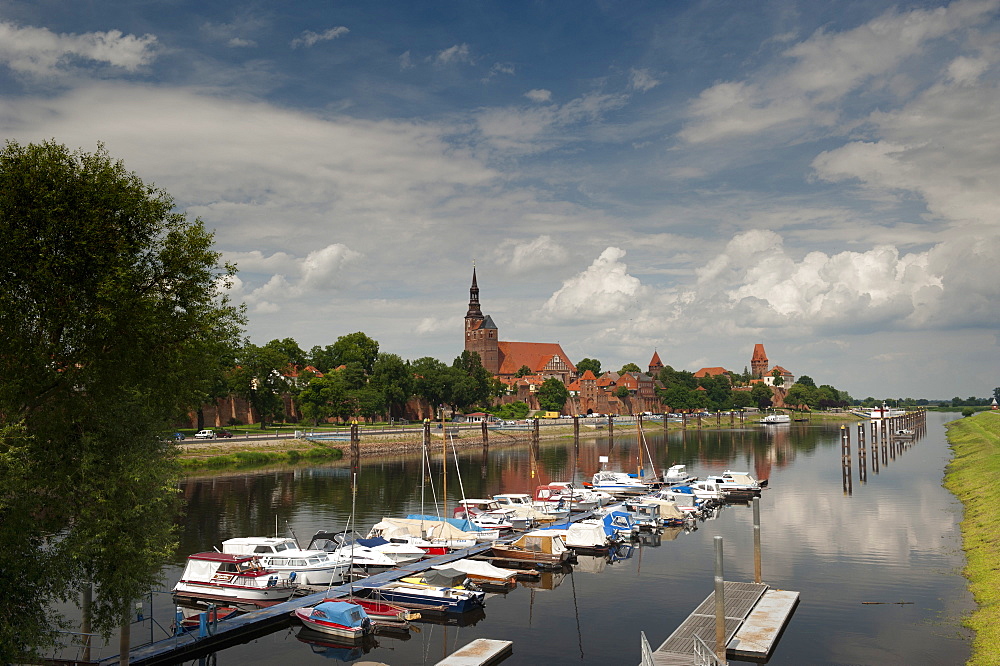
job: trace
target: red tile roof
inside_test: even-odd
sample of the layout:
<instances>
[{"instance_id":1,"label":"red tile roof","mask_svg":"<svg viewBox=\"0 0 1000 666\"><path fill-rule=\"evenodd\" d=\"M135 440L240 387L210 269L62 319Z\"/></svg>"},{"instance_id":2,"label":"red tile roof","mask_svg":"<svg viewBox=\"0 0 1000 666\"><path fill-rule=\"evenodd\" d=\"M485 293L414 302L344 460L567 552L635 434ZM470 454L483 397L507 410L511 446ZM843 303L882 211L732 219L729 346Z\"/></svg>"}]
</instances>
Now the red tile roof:
<instances>
[{"instance_id":1,"label":"red tile roof","mask_svg":"<svg viewBox=\"0 0 1000 666\"><path fill-rule=\"evenodd\" d=\"M707 367L701 369L694 374L694 378L699 378L707 376L714 376L722 374L728 373L729 371L722 367Z\"/></svg>"},{"instance_id":2,"label":"red tile roof","mask_svg":"<svg viewBox=\"0 0 1000 666\"><path fill-rule=\"evenodd\" d=\"M558 343L535 343L498 341L498 348L501 361L499 375L513 375L523 366L527 366L531 371L537 373L541 372L554 356L558 356L562 362L566 365L571 373L575 373L576 369Z\"/></svg>"}]
</instances>

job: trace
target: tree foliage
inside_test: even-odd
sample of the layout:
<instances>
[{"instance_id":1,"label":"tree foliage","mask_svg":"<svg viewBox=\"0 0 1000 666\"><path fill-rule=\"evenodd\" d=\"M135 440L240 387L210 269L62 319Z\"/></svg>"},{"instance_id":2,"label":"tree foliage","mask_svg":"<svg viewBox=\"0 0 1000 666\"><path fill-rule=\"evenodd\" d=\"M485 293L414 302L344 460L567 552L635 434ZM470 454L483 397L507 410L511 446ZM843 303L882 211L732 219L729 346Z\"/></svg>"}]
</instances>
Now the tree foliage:
<instances>
[{"instance_id":1,"label":"tree foliage","mask_svg":"<svg viewBox=\"0 0 1000 666\"><path fill-rule=\"evenodd\" d=\"M218 365L217 354L237 337L243 314L226 303L220 290L234 271L222 266L202 223L174 212L170 196L144 183L99 147L96 152L71 151L53 142L23 146L8 141L0 156L0 407L0 561L17 564L18 580L0 586L0 664L24 660L49 641L57 604L94 585L93 629L108 635L126 616L133 601L156 583L160 567L173 548L171 526L177 502L173 445L162 440L170 422L204 399Z\"/></svg>"},{"instance_id":2,"label":"tree foliage","mask_svg":"<svg viewBox=\"0 0 1000 666\"><path fill-rule=\"evenodd\" d=\"M623 374L632 372L636 373L641 372L640 368L637 364L633 363L627 363L620 369L619 374Z\"/></svg>"},{"instance_id":3,"label":"tree foliage","mask_svg":"<svg viewBox=\"0 0 1000 666\"><path fill-rule=\"evenodd\" d=\"M537 391L537 397L540 407L547 411L561 411L569 397L569 393L565 385L559 380L555 378L549 378L544 381Z\"/></svg>"},{"instance_id":4,"label":"tree foliage","mask_svg":"<svg viewBox=\"0 0 1000 666\"><path fill-rule=\"evenodd\" d=\"M580 377L589 369L596 377L601 377L601 363L598 359L584 358L576 364L577 372Z\"/></svg>"}]
</instances>

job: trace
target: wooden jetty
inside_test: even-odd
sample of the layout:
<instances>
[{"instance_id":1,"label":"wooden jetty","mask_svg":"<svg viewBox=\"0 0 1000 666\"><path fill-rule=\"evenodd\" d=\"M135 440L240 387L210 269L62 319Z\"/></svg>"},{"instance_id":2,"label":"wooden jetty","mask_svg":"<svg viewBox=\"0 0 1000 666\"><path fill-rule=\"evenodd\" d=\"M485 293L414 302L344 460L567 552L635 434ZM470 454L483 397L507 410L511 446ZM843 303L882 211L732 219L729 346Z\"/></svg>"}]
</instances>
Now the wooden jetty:
<instances>
[{"instance_id":1,"label":"wooden jetty","mask_svg":"<svg viewBox=\"0 0 1000 666\"><path fill-rule=\"evenodd\" d=\"M206 653L244 642L265 634L291 621L291 612L297 608L314 605L324 599L349 596L358 585L354 583L346 583L338 586L247 613L218 623L210 636L198 637L196 632L188 632L130 650L129 664L175 663ZM432 566L448 564L453 561L481 554L492 547L492 543L484 543L468 548L401 566L363 579L365 586L381 584L422 573ZM118 664L120 656L116 655L100 660L98 664Z\"/></svg>"},{"instance_id":2,"label":"wooden jetty","mask_svg":"<svg viewBox=\"0 0 1000 666\"><path fill-rule=\"evenodd\" d=\"M486 666L497 663L511 654L513 642L511 641L479 638L473 641L454 652L443 660L437 662L436 666Z\"/></svg>"},{"instance_id":3,"label":"wooden jetty","mask_svg":"<svg viewBox=\"0 0 1000 666\"><path fill-rule=\"evenodd\" d=\"M726 655L735 658L767 659L798 603L799 593L772 589L766 584L725 581L724 586ZM694 662L694 645L696 636L704 642L710 650L715 650L716 640L715 595L714 590L669 637L652 654L652 662L658 666L692 666Z\"/></svg>"}]
</instances>

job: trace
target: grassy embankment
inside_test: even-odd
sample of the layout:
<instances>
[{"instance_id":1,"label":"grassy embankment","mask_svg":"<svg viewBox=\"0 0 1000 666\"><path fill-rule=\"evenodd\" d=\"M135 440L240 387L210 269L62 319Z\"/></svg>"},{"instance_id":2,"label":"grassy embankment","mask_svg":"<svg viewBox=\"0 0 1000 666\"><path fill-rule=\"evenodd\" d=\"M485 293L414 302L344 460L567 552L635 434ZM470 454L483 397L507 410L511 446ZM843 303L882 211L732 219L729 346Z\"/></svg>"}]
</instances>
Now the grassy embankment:
<instances>
[{"instance_id":1,"label":"grassy embankment","mask_svg":"<svg viewBox=\"0 0 1000 666\"><path fill-rule=\"evenodd\" d=\"M343 457L343 451L339 448L319 443L311 443L304 447L301 440L283 440L279 448L231 450L240 446L239 442L228 451L221 447L192 454L181 454L179 460L183 469L188 470L248 468L274 464L291 464L308 461L337 460Z\"/></svg>"},{"instance_id":2,"label":"grassy embankment","mask_svg":"<svg viewBox=\"0 0 1000 666\"><path fill-rule=\"evenodd\" d=\"M965 574L978 607L964 623L976 632L970 666L993 666L1000 663L1000 514L997 509L1000 504L1000 484L996 481L1000 476L1000 413L987 412L948 423L948 438L955 455L947 470L945 486L961 500L964 506L964 517L961 524L963 545L967 558Z\"/></svg>"}]
</instances>

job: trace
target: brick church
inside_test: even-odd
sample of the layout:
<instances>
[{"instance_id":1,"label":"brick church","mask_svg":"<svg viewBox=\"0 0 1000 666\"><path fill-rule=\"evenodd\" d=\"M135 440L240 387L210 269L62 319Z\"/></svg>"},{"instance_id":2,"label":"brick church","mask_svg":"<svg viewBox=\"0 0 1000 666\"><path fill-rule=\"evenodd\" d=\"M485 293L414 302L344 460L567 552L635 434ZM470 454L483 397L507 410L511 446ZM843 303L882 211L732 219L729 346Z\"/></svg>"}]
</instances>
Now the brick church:
<instances>
[{"instance_id":1,"label":"brick church","mask_svg":"<svg viewBox=\"0 0 1000 666\"><path fill-rule=\"evenodd\" d=\"M464 319L465 350L477 352L484 366L489 372L503 380L513 379L522 367L527 367L531 374L543 380L554 377L566 384L570 384L577 370L558 343L541 343L500 341L497 326L489 315L483 315L480 304L476 272L474 267L468 310Z\"/></svg>"}]
</instances>

